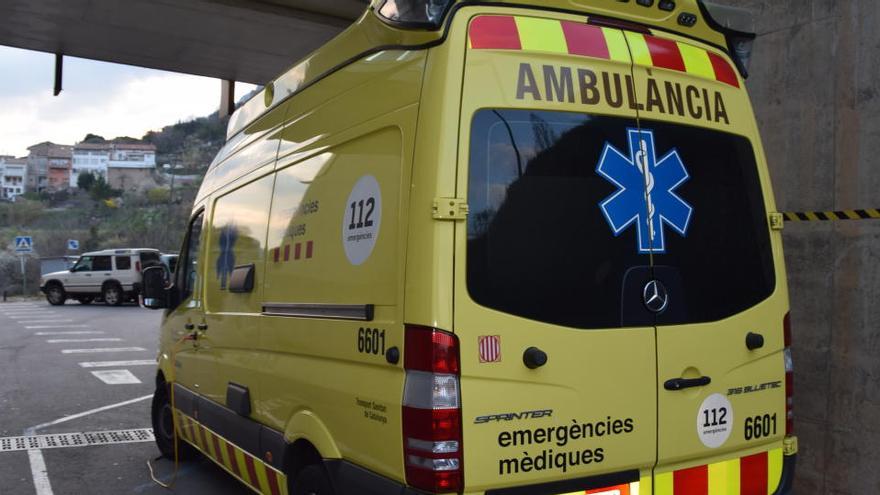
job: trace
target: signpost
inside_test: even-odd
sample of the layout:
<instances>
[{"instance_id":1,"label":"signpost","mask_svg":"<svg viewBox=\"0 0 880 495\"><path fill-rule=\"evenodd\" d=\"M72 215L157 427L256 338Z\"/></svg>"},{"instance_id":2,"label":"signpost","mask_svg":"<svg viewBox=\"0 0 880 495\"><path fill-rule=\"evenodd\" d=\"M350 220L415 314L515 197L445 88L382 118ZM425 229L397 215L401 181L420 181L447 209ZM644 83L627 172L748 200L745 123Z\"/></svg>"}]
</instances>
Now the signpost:
<instances>
[{"instance_id":1,"label":"signpost","mask_svg":"<svg viewBox=\"0 0 880 495\"><path fill-rule=\"evenodd\" d=\"M25 257L33 251L33 241L31 236L17 236L15 239L15 252L20 255L20 260L22 279L22 294L26 296L26 268Z\"/></svg>"},{"instance_id":2,"label":"signpost","mask_svg":"<svg viewBox=\"0 0 880 495\"><path fill-rule=\"evenodd\" d=\"M78 240L71 239L67 241L67 249L72 251L76 251L79 250L80 245Z\"/></svg>"}]
</instances>

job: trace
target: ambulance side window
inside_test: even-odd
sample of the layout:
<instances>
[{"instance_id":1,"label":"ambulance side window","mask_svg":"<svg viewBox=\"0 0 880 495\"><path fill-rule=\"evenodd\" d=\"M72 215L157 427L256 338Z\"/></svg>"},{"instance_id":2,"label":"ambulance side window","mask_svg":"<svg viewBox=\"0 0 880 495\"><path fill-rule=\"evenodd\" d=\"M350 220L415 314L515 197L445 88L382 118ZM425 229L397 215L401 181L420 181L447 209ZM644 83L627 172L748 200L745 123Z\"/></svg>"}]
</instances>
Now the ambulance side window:
<instances>
[{"instance_id":1,"label":"ambulance side window","mask_svg":"<svg viewBox=\"0 0 880 495\"><path fill-rule=\"evenodd\" d=\"M181 269L177 271L177 277L176 284L180 291L179 301L183 301L190 297L196 290L198 279L198 269L199 253L203 220L203 210L191 222L186 238L186 243L182 251L182 258L180 262Z\"/></svg>"}]
</instances>

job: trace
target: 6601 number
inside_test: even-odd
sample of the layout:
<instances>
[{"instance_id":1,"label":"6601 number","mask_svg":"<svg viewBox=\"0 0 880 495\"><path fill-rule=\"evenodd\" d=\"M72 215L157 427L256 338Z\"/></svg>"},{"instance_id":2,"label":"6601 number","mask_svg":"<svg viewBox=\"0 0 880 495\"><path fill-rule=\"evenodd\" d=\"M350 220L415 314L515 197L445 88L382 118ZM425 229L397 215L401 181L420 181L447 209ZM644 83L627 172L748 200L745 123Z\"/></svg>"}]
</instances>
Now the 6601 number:
<instances>
[{"instance_id":1,"label":"6601 number","mask_svg":"<svg viewBox=\"0 0 880 495\"><path fill-rule=\"evenodd\" d=\"M376 355L385 353L385 330L367 328L361 327L358 331L357 347L359 353L374 354Z\"/></svg>"},{"instance_id":2,"label":"6601 number","mask_svg":"<svg viewBox=\"0 0 880 495\"><path fill-rule=\"evenodd\" d=\"M759 439L775 435L777 430L777 415L774 413L773 415L767 414L751 417L747 417L745 421L744 432L745 440Z\"/></svg>"}]
</instances>

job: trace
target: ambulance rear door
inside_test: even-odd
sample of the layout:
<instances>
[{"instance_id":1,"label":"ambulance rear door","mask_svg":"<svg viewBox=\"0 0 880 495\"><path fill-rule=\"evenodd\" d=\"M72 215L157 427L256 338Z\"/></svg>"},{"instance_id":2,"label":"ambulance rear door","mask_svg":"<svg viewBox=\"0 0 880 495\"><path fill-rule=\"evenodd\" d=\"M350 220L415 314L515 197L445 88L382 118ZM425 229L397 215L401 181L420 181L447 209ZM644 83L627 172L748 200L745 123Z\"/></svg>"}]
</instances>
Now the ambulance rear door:
<instances>
[{"instance_id":1,"label":"ambulance rear door","mask_svg":"<svg viewBox=\"0 0 880 495\"><path fill-rule=\"evenodd\" d=\"M647 221L640 222L642 244L639 248L653 258L652 279L643 289L644 305L655 314L657 327L658 407L658 460L654 494L774 494L782 468L782 439L786 432L784 343L783 327L788 305L779 232L771 230L768 215L775 207L761 145L747 92L731 60L718 49L662 32L641 33L628 31L626 38L632 58L639 123L638 130L631 134L631 146L642 159L639 168L645 171Z\"/></svg>"},{"instance_id":2,"label":"ambulance rear door","mask_svg":"<svg viewBox=\"0 0 880 495\"><path fill-rule=\"evenodd\" d=\"M628 161L628 130L637 128L635 107L627 104L627 87L632 84L630 60L622 31L587 24L586 17L516 9L461 9L454 22L469 22L461 120L457 196L468 199L468 221L455 223L454 330L460 341L465 485L468 492L523 487L536 494L562 494L609 487L612 493L650 493L650 474L656 458L656 370L654 318L642 305L641 290L651 277L650 257L637 249L638 231L630 226L640 214L644 188L637 170ZM596 170L605 158L621 180L636 188L624 192ZM624 194L624 203L602 208L618 194ZM603 80L614 86L608 95L598 93Z\"/></svg>"}]
</instances>

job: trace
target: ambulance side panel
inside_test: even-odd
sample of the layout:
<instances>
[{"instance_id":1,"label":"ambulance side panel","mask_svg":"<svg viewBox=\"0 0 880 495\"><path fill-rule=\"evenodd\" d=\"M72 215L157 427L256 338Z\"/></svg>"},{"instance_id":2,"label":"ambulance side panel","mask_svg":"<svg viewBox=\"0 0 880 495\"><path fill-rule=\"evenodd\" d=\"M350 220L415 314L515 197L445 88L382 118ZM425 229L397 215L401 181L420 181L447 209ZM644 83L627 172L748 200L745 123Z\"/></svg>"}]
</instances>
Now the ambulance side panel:
<instances>
[{"instance_id":1,"label":"ambulance side panel","mask_svg":"<svg viewBox=\"0 0 880 495\"><path fill-rule=\"evenodd\" d=\"M403 374L399 363L389 361L385 355L393 348L403 352L403 294L406 227L413 144L426 52L390 50L357 61L292 98L281 139L269 216L259 340L254 342L263 401L256 401L253 416L270 428L283 433L286 442L308 441L322 458L338 458L387 477L402 480L401 405Z\"/></svg>"}]
</instances>

